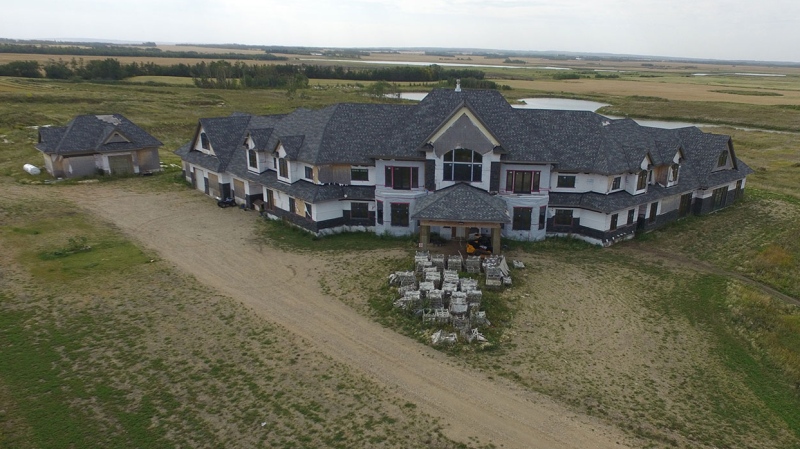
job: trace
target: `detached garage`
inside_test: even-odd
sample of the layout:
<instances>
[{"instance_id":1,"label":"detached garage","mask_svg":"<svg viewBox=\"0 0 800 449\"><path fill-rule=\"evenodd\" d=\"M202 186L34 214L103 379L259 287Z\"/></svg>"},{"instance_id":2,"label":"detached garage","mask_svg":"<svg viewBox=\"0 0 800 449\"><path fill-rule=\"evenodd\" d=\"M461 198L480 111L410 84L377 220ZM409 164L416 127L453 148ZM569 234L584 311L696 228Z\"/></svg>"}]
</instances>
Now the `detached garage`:
<instances>
[{"instance_id":1,"label":"detached garage","mask_svg":"<svg viewBox=\"0 0 800 449\"><path fill-rule=\"evenodd\" d=\"M52 176L67 178L93 176L99 174L122 175L149 173L161 170L158 148L164 144L121 115L113 115L87 115L77 116L64 127L40 127L37 149L43 153L46 169Z\"/></svg>"}]
</instances>

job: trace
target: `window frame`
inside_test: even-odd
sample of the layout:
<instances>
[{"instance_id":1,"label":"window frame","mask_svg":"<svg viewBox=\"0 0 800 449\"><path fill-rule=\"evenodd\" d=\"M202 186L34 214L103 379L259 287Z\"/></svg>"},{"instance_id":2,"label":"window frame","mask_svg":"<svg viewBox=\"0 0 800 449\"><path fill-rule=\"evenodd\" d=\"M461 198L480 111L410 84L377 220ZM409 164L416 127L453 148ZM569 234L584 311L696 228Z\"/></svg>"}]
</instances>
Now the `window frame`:
<instances>
[{"instance_id":1,"label":"window frame","mask_svg":"<svg viewBox=\"0 0 800 449\"><path fill-rule=\"evenodd\" d=\"M621 188L621 184L622 176L617 176L613 178L612 183L611 190L613 191L622 189Z\"/></svg>"},{"instance_id":2,"label":"window frame","mask_svg":"<svg viewBox=\"0 0 800 449\"><path fill-rule=\"evenodd\" d=\"M419 167L401 166L385 166L385 180L384 185L393 189L394 190L411 190L419 187ZM395 172L400 172L405 170L409 170L409 184L406 188L404 184L399 187L395 185L395 180L398 179Z\"/></svg>"},{"instance_id":3,"label":"window frame","mask_svg":"<svg viewBox=\"0 0 800 449\"><path fill-rule=\"evenodd\" d=\"M637 182L636 191L646 190L647 186L648 172L647 170L643 170L638 173L637 178Z\"/></svg>"},{"instance_id":4,"label":"window frame","mask_svg":"<svg viewBox=\"0 0 800 449\"><path fill-rule=\"evenodd\" d=\"M351 182L369 182L369 169L365 168L351 168ZM363 174L363 179L360 180L361 176L355 176L356 173Z\"/></svg>"},{"instance_id":5,"label":"window frame","mask_svg":"<svg viewBox=\"0 0 800 449\"><path fill-rule=\"evenodd\" d=\"M351 202L350 207L350 219L365 220L369 218L369 203L363 202ZM360 209L363 209L363 215L356 215L355 211L358 209L360 213Z\"/></svg>"},{"instance_id":6,"label":"window frame","mask_svg":"<svg viewBox=\"0 0 800 449\"><path fill-rule=\"evenodd\" d=\"M529 194L540 191L541 171L531 170L508 170L506 178L506 192L525 194ZM530 178L526 184L525 178L526 174Z\"/></svg>"},{"instance_id":7,"label":"window frame","mask_svg":"<svg viewBox=\"0 0 800 449\"><path fill-rule=\"evenodd\" d=\"M533 207L514 207L513 209L512 230L519 231L530 231L532 224L532 217ZM527 223L527 227L525 226Z\"/></svg>"},{"instance_id":8,"label":"window frame","mask_svg":"<svg viewBox=\"0 0 800 449\"><path fill-rule=\"evenodd\" d=\"M557 226L573 226L574 222L574 211L571 209L556 209L555 211L553 224ZM569 219L569 223L566 223L565 220L568 215Z\"/></svg>"},{"instance_id":9,"label":"window frame","mask_svg":"<svg viewBox=\"0 0 800 449\"><path fill-rule=\"evenodd\" d=\"M477 183L482 182L483 155L473 150L465 148L456 148L446 153L442 156L443 168L443 181ZM469 165L469 179L466 179L461 172ZM471 152L469 161L458 159L463 159L465 152Z\"/></svg>"},{"instance_id":10,"label":"window frame","mask_svg":"<svg viewBox=\"0 0 800 449\"><path fill-rule=\"evenodd\" d=\"M310 202L306 202L304 203L305 207L305 215L304 213L305 218L313 221L313 206Z\"/></svg>"},{"instance_id":11,"label":"window frame","mask_svg":"<svg viewBox=\"0 0 800 449\"><path fill-rule=\"evenodd\" d=\"M313 167L305 166L304 167L304 178L313 181Z\"/></svg>"},{"instance_id":12,"label":"window frame","mask_svg":"<svg viewBox=\"0 0 800 449\"><path fill-rule=\"evenodd\" d=\"M248 149L247 152L248 163L248 167L255 170L258 170L258 155L255 149Z\"/></svg>"},{"instance_id":13,"label":"window frame","mask_svg":"<svg viewBox=\"0 0 800 449\"><path fill-rule=\"evenodd\" d=\"M610 228L608 228L612 231L616 230L618 226L618 221L619 215L620 214L616 213L612 215L611 214L611 219Z\"/></svg>"},{"instance_id":14,"label":"window frame","mask_svg":"<svg viewBox=\"0 0 800 449\"><path fill-rule=\"evenodd\" d=\"M546 216L547 206L540 206L539 211L539 216L538 229L541 230L545 229L546 225Z\"/></svg>"},{"instance_id":15,"label":"window frame","mask_svg":"<svg viewBox=\"0 0 800 449\"><path fill-rule=\"evenodd\" d=\"M571 174L557 174L557 179L556 188L575 188L577 175Z\"/></svg>"},{"instance_id":16,"label":"window frame","mask_svg":"<svg viewBox=\"0 0 800 449\"><path fill-rule=\"evenodd\" d=\"M729 155L727 150L723 150L718 157L717 166L717 168L721 168L727 166L728 160Z\"/></svg>"},{"instance_id":17,"label":"window frame","mask_svg":"<svg viewBox=\"0 0 800 449\"><path fill-rule=\"evenodd\" d=\"M635 209L630 209L628 212L628 223L629 225L634 223L636 219L636 209L634 208Z\"/></svg>"},{"instance_id":18,"label":"window frame","mask_svg":"<svg viewBox=\"0 0 800 449\"><path fill-rule=\"evenodd\" d=\"M390 221L392 227L410 227L410 203L396 202L398 203L392 202L394 203L390 203ZM405 224L399 224L395 221L396 213L400 213L405 208L405 220L399 222Z\"/></svg>"},{"instance_id":19,"label":"window frame","mask_svg":"<svg viewBox=\"0 0 800 449\"><path fill-rule=\"evenodd\" d=\"M284 158L278 158L278 175L279 177L288 179L289 177L289 172L288 161Z\"/></svg>"},{"instance_id":20,"label":"window frame","mask_svg":"<svg viewBox=\"0 0 800 449\"><path fill-rule=\"evenodd\" d=\"M201 131L200 135L201 147L204 150L210 150L210 141L206 133Z\"/></svg>"},{"instance_id":21,"label":"window frame","mask_svg":"<svg viewBox=\"0 0 800 449\"><path fill-rule=\"evenodd\" d=\"M727 185L713 190L712 199L713 197L712 204L712 210L716 210L724 207L727 199L727 194L729 189Z\"/></svg>"},{"instance_id":22,"label":"window frame","mask_svg":"<svg viewBox=\"0 0 800 449\"><path fill-rule=\"evenodd\" d=\"M376 200L376 220L377 224L384 224L384 202L380 200Z\"/></svg>"}]
</instances>

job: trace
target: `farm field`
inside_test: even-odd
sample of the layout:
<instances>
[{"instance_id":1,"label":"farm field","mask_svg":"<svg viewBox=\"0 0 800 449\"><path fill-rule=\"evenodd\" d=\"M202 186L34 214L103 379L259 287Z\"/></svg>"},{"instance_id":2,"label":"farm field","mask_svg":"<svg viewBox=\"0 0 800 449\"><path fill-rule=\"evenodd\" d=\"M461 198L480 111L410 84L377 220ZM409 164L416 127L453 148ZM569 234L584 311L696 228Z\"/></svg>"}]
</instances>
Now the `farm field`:
<instances>
[{"instance_id":1,"label":"farm field","mask_svg":"<svg viewBox=\"0 0 800 449\"><path fill-rule=\"evenodd\" d=\"M78 83L0 78L0 260L0 317L4 317L0 350L0 447L223 446L324 447L528 447L532 437L545 447L601 447L606 444L635 447L717 447L792 448L800 445L800 310L759 286L768 286L793 299L800 297L800 224L800 135L713 127L708 131L732 134L738 156L754 168L744 203L707 217L691 218L631 242L603 250L562 241L513 246L508 255L527 264L503 296L506 306L491 352L464 348L438 352L425 346L426 336L410 329L404 319L381 306L392 299L384 278L392 268L408 266L409 242L382 242L383 251L355 251L326 239L330 252L316 252L319 242L269 226L264 229L252 213L218 209L211 200L184 187L173 170L150 178L108 179L92 184L39 185L47 176L31 177L20 170L23 163L42 164L34 145L37 125L63 125L75 114L120 112L163 141L162 162L178 163L171 151L189 139L198 119L238 111L265 114L344 101L373 102L339 80L289 99L283 91L204 90L192 87ZM596 91L570 92L573 80L528 80L506 93L511 97L559 95L589 98L610 103L616 113L796 129L800 110L778 102L797 93L796 79L732 80L727 88L675 76L666 82L590 79ZM429 383L403 370L404 360L414 360L416 373L430 371L469 378L475 387L495 394L496 408L475 407L464 395L425 396ZM372 331L395 370L377 370L363 343L343 340L335 323L297 305L292 293ZM291 293L268 295L240 274L220 275L203 257L212 249L226 252L225 261L246 254L256 265L282 259L288 262L259 272ZM520 405L510 392L534 404L526 413L548 410L549 424L566 430L561 434L519 424L515 433L491 432L490 426L512 426L508 414ZM197 217L235 229L231 242L197 228L184 232ZM708 90L776 91L783 97L719 93ZM62 256L55 253L81 248L82 236L93 250ZM442 411L449 406L465 406L463 417ZM323 337L305 321L332 332ZM398 332L366 324L376 321Z\"/></svg>"}]
</instances>

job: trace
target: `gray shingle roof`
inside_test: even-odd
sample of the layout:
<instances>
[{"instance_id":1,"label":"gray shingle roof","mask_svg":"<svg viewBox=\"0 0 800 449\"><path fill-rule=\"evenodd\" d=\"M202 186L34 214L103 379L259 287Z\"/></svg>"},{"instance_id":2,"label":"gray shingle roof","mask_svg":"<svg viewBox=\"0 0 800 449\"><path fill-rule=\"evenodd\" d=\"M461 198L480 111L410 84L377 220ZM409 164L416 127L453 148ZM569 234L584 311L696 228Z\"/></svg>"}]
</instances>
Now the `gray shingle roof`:
<instances>
[{"instance_id":1,"label":"gray shingle roof","mask_svg":"<svg viewBox=\"0 0 800 449\"><path fill-rule=\"evenodd\" d=\"M414 210L411 214L411 218L418 220L429 219L453 221L485 222L490 223L511 223L505 201L483 190L466 183L458 183L451 186L437 191L421 198L417 199Z\"/></svg>"},{"instance_id":2,"label":"gray shingle roof","mask_svg":"<svg viewBox=\"0 0 800 449\"><path fill-rule=\"evenodd\" d=\"M39 142L35 147L44 153L66 155L116 152L121 151L128 151L163 146L161 142L121 115L115 114L113 115L85 115L77 116L64 127L39 129ZM116 132L128 141L107 142Z\"/></svg>"}]
</instances>

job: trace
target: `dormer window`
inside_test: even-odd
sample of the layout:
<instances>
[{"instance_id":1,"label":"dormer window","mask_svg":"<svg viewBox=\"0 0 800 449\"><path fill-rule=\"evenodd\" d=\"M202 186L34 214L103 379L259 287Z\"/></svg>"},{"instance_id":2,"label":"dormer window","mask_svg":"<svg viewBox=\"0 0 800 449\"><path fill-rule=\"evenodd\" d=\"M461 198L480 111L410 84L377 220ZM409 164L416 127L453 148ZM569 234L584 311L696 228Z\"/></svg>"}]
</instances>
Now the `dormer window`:
<instances>
[{"instance_id":1,"label":"dormer window","mask_svg":"<svg viewBox=\"0 0 800 449\"><path fill-rule=\"evenodd\" d=\"M248 155L248 166L253 169L258 170L258 156L256 151L252 149L251 149L247 151Z\"/></svg>"},{"instance_id":2,"label":"dormer window","mask_svg":"<svg viewBox=\"0 0 800 449\"><path fill-rule=\"evenodd\" d=\"M288 163L286 159L284 158L278 158L279 176L283 178L287 178L289 177L288 172Z\"/></svg>"},{"instance_id":3,"label":"dormer window","mask_svg":"<svg viewBox=\"0 0 800 449\"><path fill-rule=\"evenodd\" d=\"M672 164L670 168L670 177L669 182L673 183L677 182L679 173L679 164Z\"/></svg>"},{"instance_id":4,"label":"dormer window","mask_svg":"<svg viewBox=\"0 0 800 449\"><path fill-rule=\"evenodd\" d=\"M727 165L728 159L728 152L726 151L722 151L719 156L718 160L718 164L717 167L719 168L724 167Z\"/></svg>"},{"instance_id":5,"label":"dormer window","mask_svg":"<svg viewBox=\"0 0 800 449\"><path fill-rule=\"evenodd\" d=\"M648 177L648 171L644 170L642 170L638 175L636 191L637 189L637 191L646 189Z\"/></svg>"},{"instance_id":6,"label":"dormer window","mask_svg":"<svg viewBox=\"0 0 800 449\"><path fill-rule=\"evenodd\" d=\"M200 134L201 146L202 149L209 150L210 148L210 143L208 138L205 132L204 132Z\"/></svg>"},{"instance_id":7,"label":"dormer window","mask_svg":"<svg viewBox=\"0 0 800 449\"><path fill-rule=\"evenodd\" d=\"M621 187L621 181L622 177L620 176L618 176L613 179L611 190L619 190Z\"/></svg>"}]
</instances>

